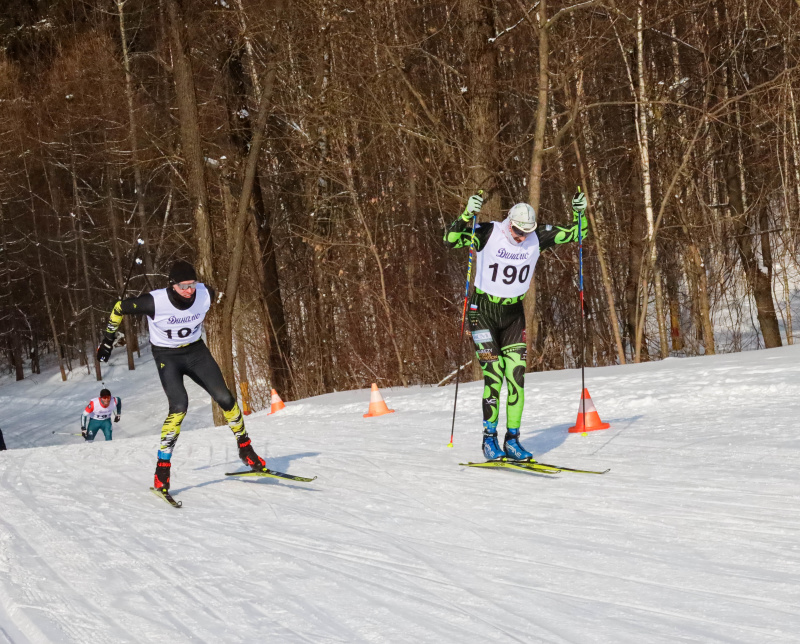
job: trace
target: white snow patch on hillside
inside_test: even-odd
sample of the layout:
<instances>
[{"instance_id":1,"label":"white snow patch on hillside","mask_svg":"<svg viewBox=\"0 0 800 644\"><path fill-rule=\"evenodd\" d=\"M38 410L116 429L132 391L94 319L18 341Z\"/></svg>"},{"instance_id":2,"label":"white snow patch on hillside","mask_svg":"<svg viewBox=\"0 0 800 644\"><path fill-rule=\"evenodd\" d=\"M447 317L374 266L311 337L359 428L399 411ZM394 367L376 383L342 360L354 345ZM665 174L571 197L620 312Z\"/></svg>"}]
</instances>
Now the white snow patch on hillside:
<instances>
[{"instance_id":1,"label":"white snow patch on hillside","mask_svg":"<svg viewBox=\"0 0 800 644\"><path fill-rule=\"evenodd\" d=\"M150 493L160 426L167 409L154 366L146 361L130 373L117 355L105 383L124 400L124 416L111 443L51 434L77 428L81 408L99 387L87 377L61 383L57 372L0 387L3 428L10 451L0 453L0 642L311 642L316 643L387 642L796 642L800 628L800 549L798 400L800 347L780 349L587 370L587 385L601 416L612 428L583 436L566 433L577 411L581 375L575 370L528 375L522 441L541 461L583 468L612 468L605 476L573 474L545 475L463 468L457 463L479 459L481 382L461 385L454 449L447 449L454 387L382 390L394 414L364 420L370 393L364 389L293 402L276 415L256 414L246 420L256 448L274 469L320 478L309 484L227 479L223 472L239 469L234 441L226 427L184 432L173 459L173 490L185 507L175 511ZM210 425L210 405L192 384L187 429Z\"/></svg>"}]
</instances>

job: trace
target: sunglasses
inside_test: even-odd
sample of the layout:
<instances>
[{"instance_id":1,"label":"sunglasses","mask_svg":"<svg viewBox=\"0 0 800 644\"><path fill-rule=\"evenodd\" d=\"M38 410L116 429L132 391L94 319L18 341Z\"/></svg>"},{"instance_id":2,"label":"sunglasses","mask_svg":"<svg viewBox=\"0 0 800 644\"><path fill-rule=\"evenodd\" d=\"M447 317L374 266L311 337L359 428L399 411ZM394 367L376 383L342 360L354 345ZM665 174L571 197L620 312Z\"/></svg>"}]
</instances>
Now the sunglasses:
<instances>
[{"instance_id":1,"label":"sunglasses","mask_svg":"<svg viewBox=\"0 0 800 644\"><path fill-rule=\"evenodd\" d=\"M511 229L514 234L515 235L519 237L527 237L530 233L522 230L513 225L512 224Z\"/></svg>"},{"instance_id":2,"label":"sunglasses","mask_svg":"<svg viewBox=\"0 0 800 644\"><path fill-rule=\"evenodd\" d=\"M176 283L175 285L179 290L183 290L183 291L191 289L195 289L196 287L197 281L193 281L187 284L180 283Z\"/></svg>"}]
</instances>

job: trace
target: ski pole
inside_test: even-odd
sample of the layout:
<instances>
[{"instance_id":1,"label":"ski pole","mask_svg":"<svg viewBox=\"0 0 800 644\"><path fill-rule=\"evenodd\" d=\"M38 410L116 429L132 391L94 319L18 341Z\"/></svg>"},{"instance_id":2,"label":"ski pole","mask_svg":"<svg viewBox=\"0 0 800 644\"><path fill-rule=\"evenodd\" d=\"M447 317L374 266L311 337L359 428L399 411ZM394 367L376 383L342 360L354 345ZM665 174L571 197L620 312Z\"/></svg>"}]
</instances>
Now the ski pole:
<instances>
[{"instance_id":1,"label":"ski pole","mask_svg":"<svg viewBox=\"0 0 800 644\"><path fill-rule=\"evenodd\" d=\"M468 269L466 281L464 304L463 304L461 328L459 339L459 345L454 403L450 441L447 447L453 448L453 443L454 427L456 415L458 389L460 377L461 365L461 361L463 358L463 340L467 307L469 295L470 282L473 259L473 249L475 237L475 229L477 216L473 213L471 236L469 250ZM483 190L479 190L478 194L483 196Z\"/></svg>"},{"instance_id":2,"label":"ski pole","mask_svg":"<svg viewBox=\"0 0 800 644\"><path fill-rule=\"evenodd\" d=\"M581 411L583 423L585 429L585 399L584 395L585 385L585 323L584 300L583 263L582 230L583 215L582 211L579 216L578 226L579 248L579 288L581 311L581 381L582 385L581 390ZM580 186L577 186L577 193L581 192Z\"/></svg>"},{"instance_id":3,"label":"ski pole","mask_svg":"<svg viewBox=\"0 0 800 644\"><path fill-rule=\"evenodd\" d=\"M139 257L140 250L142 249L145 242L142 238L137 238L137 244L132 262L131 263L127 276L124 283L120 297L118 298L121 302L127 290L128 284L131 278L135 265L141 265L142 261Z\"/></svg>"}]
</instances>

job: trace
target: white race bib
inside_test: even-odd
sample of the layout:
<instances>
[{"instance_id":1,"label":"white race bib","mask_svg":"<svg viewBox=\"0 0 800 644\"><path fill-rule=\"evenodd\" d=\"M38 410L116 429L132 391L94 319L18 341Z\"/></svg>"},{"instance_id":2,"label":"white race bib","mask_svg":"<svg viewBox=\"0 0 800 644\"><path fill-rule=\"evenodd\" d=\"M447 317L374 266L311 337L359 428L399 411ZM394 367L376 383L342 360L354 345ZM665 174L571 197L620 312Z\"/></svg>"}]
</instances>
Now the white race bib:
<instances>
[{"instance_id":1,"label":"white race bib","mask_svg":"<svg viewBox=\"0 0 800 644\"><path fill-rule=\"evenodd\" d=\"M150 338L150 342L155 346L171 348L187 345L200 339L202 335L204 317L212 304L209 292L202 283L198 283L196 287L195 300L191 307L185 310L178 309L171 303L166 289L161 289L150 292L154 299L155 313L153 318L147 317Z\"/></svg>"},{"instance_id":2,"label":"white race bib","mask_svg":"<svg viewBox=\"0 0 800 644\"><path fill-rule=\"evenodd\" d=\"M116 400L112 397L109 403L108 407L103 407L99 398L92 399L87 407L92 407L92 412L87 412L90 419L95 419L102 420L109 419L115 413L116 405Z\"/></svg>"},{"instance_id":3,"label":"white race bib","mask_svg":"<svg viewBox=\"0 0 800 644\"><path fill-rule=\"evenodd\" d=\"M522 243L516 244L509 240L500 228L508 223L492 222L493 228L485 247L477 255L475 287L490 295L509 298L521 296L526 293L530 284L539 255L539 241L535 232L530 233Z\"/></svg>"}]
</instances>

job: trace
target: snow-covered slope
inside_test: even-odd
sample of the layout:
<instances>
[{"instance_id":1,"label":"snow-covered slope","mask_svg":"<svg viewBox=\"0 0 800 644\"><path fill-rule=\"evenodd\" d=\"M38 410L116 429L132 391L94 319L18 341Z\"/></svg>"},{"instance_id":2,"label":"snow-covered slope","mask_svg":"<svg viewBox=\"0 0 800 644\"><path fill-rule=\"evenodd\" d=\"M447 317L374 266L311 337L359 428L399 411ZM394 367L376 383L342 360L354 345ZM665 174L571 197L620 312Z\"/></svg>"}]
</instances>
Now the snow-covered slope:
<instances>
[{"instance_id":1,"label":"snow-covered slope","mask_svg":"<svg viewBox=\"0 0 800 644\"><path fill-rule=\"evenodd\" d=\"M96 394L97 384L85 377L61 384L57 374L0 387L1 423L11 450L0 453L0 642L337 642L797 642L800 631L800 441L797 424L800 350L791 348L587 370L587 386L608 429L583 436L566 433L577 413L581 374L575 371L532 374L527 380L522 442L543 461L576 467L613 468L604 476L561 474L554 476L459 467L459 461L479 460L481 383L462 384L454 448L448 450L453 387L383 390L395 414L365 420L369 391L345 392L291 403L277 415L255 414L246 420L256 447L274 469L320 477L311 484L226 479L223 472L238 468L234 441L226 427L183 432L173 460L173 490L185 507L176 511L150 494L159 426L167 408L151 363L129 374L118 356L106 382L125 402L125 416L111 443L83 444L79 438L51 434L53 429L74 432L82 404ZM194 386L186 428L210 425L209 405Z\"/></svg>"}]
</instances>

